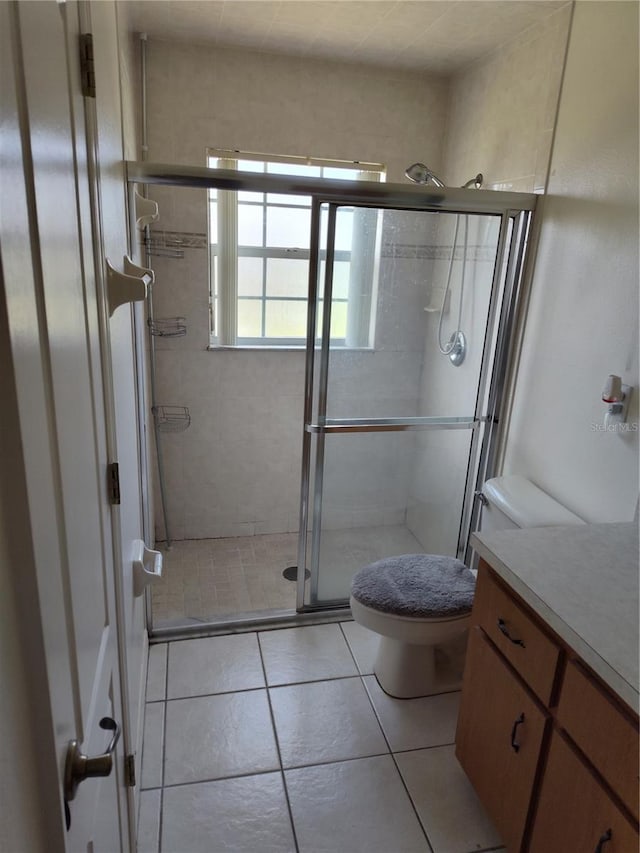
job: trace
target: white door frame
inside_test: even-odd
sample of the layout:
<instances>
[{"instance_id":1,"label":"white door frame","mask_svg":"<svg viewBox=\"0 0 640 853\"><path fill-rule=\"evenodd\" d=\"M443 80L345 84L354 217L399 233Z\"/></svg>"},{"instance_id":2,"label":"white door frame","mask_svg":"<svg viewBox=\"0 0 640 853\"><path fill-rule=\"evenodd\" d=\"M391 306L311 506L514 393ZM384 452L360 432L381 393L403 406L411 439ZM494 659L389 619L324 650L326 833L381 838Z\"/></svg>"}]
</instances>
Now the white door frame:
<instances>
[{"instance_id":1,"label":"white door frame","mask_svg":"<svg viewBox=\"0 0 640 853\"><path fill-rule=\"evenodd\" d=\"M132 540L145 538L141 492L141 451L138 419L139 369L135 358L144 354L135 346L138 336L135 319L137 306L126 305L118 307L115 319L109 312L105 263L106 257L120 269L123 255L133 249L129 226L128 196L124 178L121 94L118 61L119 54L116 9L114 2L79 0L78 7L80 32L91 32L94 37L94 56L96 80L96 99L83 98L84 133L87 147L87 177L89 189L96 285L99 296L100 329L108 456L111 461L122 463L125 449L135 471L121 467L122 505L112 507L112 518L118 640L122 687L123 717L130 723L122 729L126 755L136 757L136 786L128 789L134 836L141 763L141 753L146 663L148 651L144 600L132 596ZM115 376L112 340L115 329L132 346L132 362L125 367L131 370L134 399L128 398L127 413L133 416L130 431L118 409L116 382L120 383L120 395L131 391L121 375ZM130 515L140 514L140 526L133 531ZM78 54L71 48L70 62L78 64ZM131 655L132 633L135 655ZM120 168L121 184L116 175Z\"/></svg>"}]
</instances>

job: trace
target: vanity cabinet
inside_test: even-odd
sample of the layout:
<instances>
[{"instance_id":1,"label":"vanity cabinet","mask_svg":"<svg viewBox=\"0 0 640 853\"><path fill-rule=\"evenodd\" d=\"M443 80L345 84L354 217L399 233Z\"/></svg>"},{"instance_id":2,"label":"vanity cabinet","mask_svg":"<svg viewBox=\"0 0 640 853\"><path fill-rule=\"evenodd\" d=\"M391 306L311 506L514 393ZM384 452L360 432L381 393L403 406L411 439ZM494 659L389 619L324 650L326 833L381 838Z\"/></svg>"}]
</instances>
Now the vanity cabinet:
<instances>
[{"instance_id":1,"label":"vanity cabinet","mask_svg":"<svg viewBox=\"0 0 640 853\"><path fill-rule=\"evenodd\" d=\"M509 850L520 850L525 828L525 820L534 785L536 771L544 733L549 717L511 672L479 627L471 630L467 652L467 677L464 687L464 700L460 709L456 746L459 759L485 807L497 826Z\"/></svg>"},{"instance_id":2,"label":"vanity cabinet","mask_svg":"<svg viewBox=\"0 0 640 853\"><path fill-rule=\"evenodd\" d=\"M619 808L596 778L589 766L561 733L553 731L538 804L528 849L529 853L567 853L571 851L593 853L634 853L638 850L638 834Z\"/></svg>"},{"instance_id":3,"label":"vanity cabinet","mask_svg":"<svg viewBox=\"0 0 640 853\"><path fill-rule=\"evenodd\" d=\"M638 849L638 717L598 680L568 646L481 560L472 617L456 739L456 755L510 853L636 853Z\"/></svg>"}]
</instances>

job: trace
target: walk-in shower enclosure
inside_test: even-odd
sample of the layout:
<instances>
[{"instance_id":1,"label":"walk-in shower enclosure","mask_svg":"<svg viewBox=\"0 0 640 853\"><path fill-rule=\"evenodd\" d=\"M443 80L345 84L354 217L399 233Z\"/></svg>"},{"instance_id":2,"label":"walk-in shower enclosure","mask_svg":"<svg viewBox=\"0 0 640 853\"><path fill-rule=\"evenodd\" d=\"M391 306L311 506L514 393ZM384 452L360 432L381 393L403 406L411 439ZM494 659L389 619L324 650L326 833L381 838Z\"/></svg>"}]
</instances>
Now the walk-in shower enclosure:
<instances>
[{"instance_id":1,"label":"walk-in shower enclosure","mask_svg":"<svg viewBox=\"0 0 640 853\"><path fill-rule=\"evenodd\" d=\"M528 194L336 180L133 162L127 164L130 192L145 185L151 196L156 186L310 199L306 346L299 398L292 413L299 442L291 453L299 495L297 594L290 607L301 612L346 605L353 574L365 563L396 553L421 551L468 557L468 538L478 519L479 503L474 495L493 470L503 389L522 284L525 251L536 197ZM458 328L458 317L468 345L463 363L457 365L438 349L438 326L447 338ZM467 235L466 244L452 242L456 230ZM459 301L462 269L466 265L462 306ZM302 352L287 351L281 357L302 358ZM345 267L345 240L349 239L349 266ZM277 424L262 422L263 430L279 429Z\"/></svg>"}]
</instances>

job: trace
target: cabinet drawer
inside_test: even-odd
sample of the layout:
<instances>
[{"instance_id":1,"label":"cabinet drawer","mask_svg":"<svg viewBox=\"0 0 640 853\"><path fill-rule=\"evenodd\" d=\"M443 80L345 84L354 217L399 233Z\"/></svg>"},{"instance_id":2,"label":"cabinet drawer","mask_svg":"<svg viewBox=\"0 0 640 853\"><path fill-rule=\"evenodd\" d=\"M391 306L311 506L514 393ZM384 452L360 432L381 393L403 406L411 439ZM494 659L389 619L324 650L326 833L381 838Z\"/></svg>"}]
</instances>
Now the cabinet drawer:
<instances>
[{"instance_id":1,"label":"cabinet drawer","mask_svg":"<svg viewBox=\"0 0 640 853\"><path fill-rule=\"evenodd\" d=\"M561 735L554 731L529 847L527 853L595 853L631 853L638 850L638 832L613 802L574 750Z\"/></svg>"},{"instance_id":2,"label":"cabinet drawer","mask_svg":"<svg viewBox=\"0 0 640 853\"><path fill-rule=\"evenodd\" d=\"M509 851L519 851L522 844L543 736L548 719L530 694L515 677L479 627L473 627L470 632L463 688L456 737L456 755Z\"/></svg>"},{"instance_id":3,"label":"cabinet drawer","mask_svg":"<svg viewBox=\"0 0 640 853\"><path fill-rule=\"evenodd\" d=\"M549 706L560 653L559 647L491 576L486 565L481 561L472 614L472 623L480 626L538 696L544 704Z\"/></svg>"},{"instance_id":4,"label":"cabinet drawer","mask_svg":"<svg viewBox=\"0 0 640 853\"><path fill-rule=\"evenodd\" d=\"M624 803L637 820L639 791L638 772L638 728L620 711L603 690L577 662L571 660L567 667L563 681L557 713L558 722Z\"/></svg>"}]
</instances>

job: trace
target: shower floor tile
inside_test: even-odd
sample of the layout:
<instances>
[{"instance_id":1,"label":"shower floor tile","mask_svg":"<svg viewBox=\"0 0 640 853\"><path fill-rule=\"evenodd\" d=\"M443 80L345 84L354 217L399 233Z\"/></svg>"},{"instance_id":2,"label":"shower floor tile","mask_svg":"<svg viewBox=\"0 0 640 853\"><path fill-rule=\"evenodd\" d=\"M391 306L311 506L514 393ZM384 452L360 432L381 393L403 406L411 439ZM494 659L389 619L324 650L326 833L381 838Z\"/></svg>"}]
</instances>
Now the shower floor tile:
<instances>
[{"instance_id":1,"label":"shower floor tile","mask_svg":"<svg viewBox=\"0 0 640 853\"><path fill-rule=\"evenodd\" d=\"M244 614L272 611L294 611L296 604L296 584L282 577L283 570L297 563L298 533L280 533L228 538L174 541L171 548L163 551L163 576L151 589L153 627L171 627L234 617ZM384 556L421 551L421 546L406 527L400 525L323 531L322 548L321 591L331 590L330 598L348 596L351 575L359 568Z\"/></svg>"},{"instance_id":2,"label":"shower floor tile","mask_svg":"<svg viewBox=\"0 0 640 853\"><path fill-rule=\"evenodd\" d=\"M171 550L163 550L163 577L152 589L152 609L154 626L197 621L209 622L218 618L268 610L291 610L295 608L296 584L284 579L281 574L285 568L296 563L298 534L270 534L266 535L219 539L187 540L173 542Z\"/></svg>"}]
</instances>

